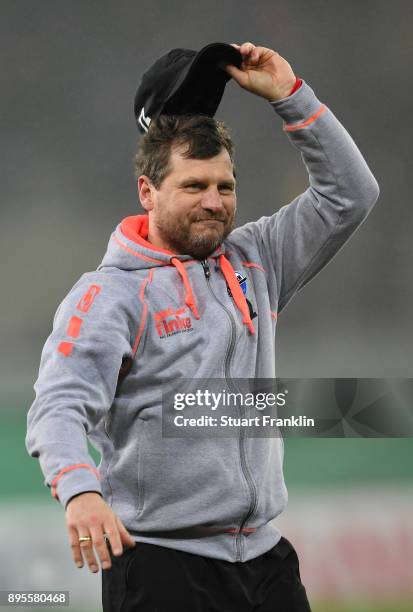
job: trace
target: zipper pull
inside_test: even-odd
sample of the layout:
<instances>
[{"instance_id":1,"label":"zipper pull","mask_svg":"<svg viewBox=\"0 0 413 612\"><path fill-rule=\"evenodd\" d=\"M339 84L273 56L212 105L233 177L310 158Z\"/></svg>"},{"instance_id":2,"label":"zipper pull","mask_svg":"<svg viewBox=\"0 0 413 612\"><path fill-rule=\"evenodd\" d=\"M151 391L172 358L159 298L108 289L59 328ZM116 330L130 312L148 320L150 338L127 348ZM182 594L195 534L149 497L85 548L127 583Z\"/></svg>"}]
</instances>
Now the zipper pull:
<instances>
[{"instance_id":1,"label":"zipper pull","mask_svg":"<svg viewBox=\"0 0 413 612\"><path fill-rule=\"evenodd\" d=\"M207 280L209 280L211 274L208 262L207 260L202 260L201 263L203 267L204 273Z\"/></svg>"}]
</instances>

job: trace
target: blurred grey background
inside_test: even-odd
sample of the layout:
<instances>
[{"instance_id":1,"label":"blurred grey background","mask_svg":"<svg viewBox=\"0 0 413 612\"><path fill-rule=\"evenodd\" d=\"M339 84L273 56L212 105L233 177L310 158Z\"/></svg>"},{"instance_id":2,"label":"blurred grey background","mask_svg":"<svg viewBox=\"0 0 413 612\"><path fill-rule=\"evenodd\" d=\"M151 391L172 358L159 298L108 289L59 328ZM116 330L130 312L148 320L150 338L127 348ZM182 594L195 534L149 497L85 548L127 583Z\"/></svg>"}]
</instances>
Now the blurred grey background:
<instances>
[{"instance_id":1,"label":"blurred grey background","mask_svg":"<svg viewBox=\"0 0 413 612\"><path fill-rule=\"evenodd\" d=\"M244 0L119 1L93 0L52 1L2 0L0 7L0 67L1 192L0 243L1 254L0 445L4 459L0 462L2 539L8 560L3 569L0 586L26 588L72 585L94 584L89 595L97 605L98 583L72 566L62 511L44 487L38 463L27 456L24 446L25 418L31 401L43 343L50 332L56 307L83 272L98 267L113 229L123 217L140 212L131 164L139 140L133 113L133 97L142 72L158 57L174 47L198 49L211 42L251 42L276 49L334 112L358 144L381 187L381 197L365 223L329 266L307 286L278 318L277 364L279 377L412 377L413 339L411 320L413 289L411 273L413 250L411 188L411 139L413 4L407 0L311 0L248 2ZM288 442L286 473L289 489L311 488L310 511L300 514L305 506L298 494L292 494L287 519L310 536L305 574L310 577L318 534L305 518L329 516L333 533L348 525L347 513L341 518L340 509L352 508L351 525L364 516L377 538L382 533L400 533L400 541L410 542L409 559L413 560L413 533L405 538L412 503L402 496L412 491L412 440L303 440ZM230 82L216 117L230 124L237 147L239 224L274 212L308 187L307 176L299 155L282 130L282 121L265 101L246 92ZM391 512L367 493L368 503L357 492L375 484L380 500L385 487ZM23 556L34 560L26 584L17 569ZM379 582L398 573L372 570ZM24 528L29 546L12 535ZM384 526L383 532L369 517L371 511ZM326 588L313 582L313 592L322 594ZM352 574L342 589L350 588L358 571ZM366 533L366 524L359 522L360 533Z\"/></svg>"},{"instance_id":2,"label":"blurred grey background","mask_svg":"<svg viewBox=\"0 0 413 612\"><path fill-rule=\"evenodd\" d=\"M340 119L360 148L381 187L380 199L367 221L335 260L280 315L277 351L278 373L282 376L411 376L413 351L411 317L413 290L411 275L413 244L411 239L413 214L409 195L411 86L413 5L407 1L262 1L121 1L21 2L1 2L0 38L1 42L1 239L2 295L0 385L30 384L37 371L40 349L49 332L55 309L82 272L98 267L113 228L125 216L140 212L131 160L139 141L133 114L133 96L142 72L160 55L178 46L197 49L211 42L251 42L276 49ZM230 81L216 117L231 125L237 148L239 224L277 210L307 187L307 177L299 155L282 131L282 123L265 101L243 90Z\"/></svg>"}]
</instances>

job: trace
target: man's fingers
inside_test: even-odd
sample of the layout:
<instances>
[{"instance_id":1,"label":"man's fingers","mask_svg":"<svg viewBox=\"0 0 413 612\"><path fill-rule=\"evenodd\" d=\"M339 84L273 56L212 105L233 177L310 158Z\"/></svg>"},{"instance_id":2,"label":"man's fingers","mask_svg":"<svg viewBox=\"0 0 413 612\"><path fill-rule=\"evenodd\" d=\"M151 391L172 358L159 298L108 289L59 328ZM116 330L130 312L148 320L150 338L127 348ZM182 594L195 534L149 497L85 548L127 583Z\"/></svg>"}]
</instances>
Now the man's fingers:
<instances>
[{"instance_id":1,"label":"man's fingers","mask_svg":"<svg viewBox=\"0 0 413 612\"><path fill-rule=\"evenodd\" d=\"M90 531L92 537L93 545L96 551L102 567L104 569L108 569L111 565L111 561L109 552L104 537L104 535L101 524L100 526L95 526L91 527Z\"/></svg>"},{"instance_id":2,"label":"man's fingers","mask_svg":"<svg viewBox=\"0 0 413 612\"><path fill-rule=\"evenodd\" d=\"M72 552L72 555L75 563L79 568L83 567L85 559L88 564L90 569L95 572L98 571L98 566L93 549L93 537L86 527L79 528L79 532L75 527L69 527L69 540ZM91 540L84 541L82 542L78 539L82 537L91 537Z\"/></svg>"},{"instance_id":3,"label":"man's fingers","mask_svg":"<svg viewBox=\"0 0 413 612\"><path fill-rule=\"evenodd\" d=\"M87 536L91 536L92 539L88 541L80 542L79 545L83 556L92 572L95 573L99 570L98 562L97 562L93 546L94 542L93 541L93 537L90 533L86 533L86 528L79 531L79 537Z\"/></svg>"},{"instance_id":4,"label":"man's fingers","mask_svg":"<svg viewBox=\"0 0 413 612\"><path fill-rule=\"evenodd\" d=\"M103 532L102 526L95 525L88 528L79 528L79 532L75 527L69 527L69 538L73 559L75 563L79 568L83 567L86 561L91 571L95 573L99 570L99 565L95 554L95 550L103 568L108 570L111 566L111 559L107 544L108 539L112 550L116 556L122 555L123 550L121 538L121 530L113 520L111 523ZM132 545L129 540L131 539L125 528L121 525L123 531L128 535L127 539L122 532L122 535L128 545ZM91 540L79 542L79 538L83 536L90 536Z\"/></svg>"},{"instance_id":5,"label":"man's fingers","mask_svg":"<svg viewBox=\"0 0 413 612\"><path fill-rule=\"evenodd\" d=\"M123 550L121 539L118 526L117 518L116 516L115 520L111 520L110 523L105 524L105 531L107 538L109 541L112 552L115 556L119 556L122 554Z\"/></svg>"},{"instance_id":6,"label":"man's fingers","mask_svg":"<svg viewBox=\"0 0 413 612\"><path fill-rule=\"evenodd\" d=\"M77 496L67 504L66 515L70 543L74 560L77 566L82 568L85 559L92 572L98 572L100 560L103 569L108 569L111 565L111 552L116 556L120 556L123 552L122 542L133 547L134 541L116 515L98 493L87 492ZM82 542L78 542L81 537L87 538ZM109 550L108 541L110 546Z\"/></svg>"},{"instance_id":7,"label":"man's fingers","mask_svg":"<svg viewBox=\"0 0 413 612\"><path fill-rule=\"evenodd\" d=\"M242 66L244 67L258 64L260 60L260 48L256 47L252 42L246 42L241 45L238 45L232 42L231 46L233 46L239 50L242 56ZM239 75L234 70L232 74L227 70L231 75L234 78L239 81Z\"/></svg>"},{"instance_id":8,"label":"man's fingers","mask_svg":"<svg viewBox=\"0 0 413 612\"><path fill-rule=\"evenodd\" d=\"M119 529L120 537L123 543L128 546L132 547L136 545L136 542L126 529L119 517L116 517L116 521Z\"/></svg>"},{"instance_id":9,"label":"man's fingers","mask_svg":"<svg viewBox=\"0 0 413 612\"><path fill-rule=\"evenodd\" d=\"M242 55L244 59L252 54L257 57L259 56L259 52L257 51L257 47L250 42L246 42L241 45L241 46L234 43L230 45L232 46L239 50Z\"/></svg>"},{"instance_id":10,"label":"man's fingers","mask_svg":"<svg viewBox=\"0 0 413 612\"><path fill-rule=\"evenodd\" d=\"M79 536L77 530L73 527L69 527L69 542L71 547L73 559L75 563L79 568L83 566L83 559L82 554L80 549L79 540L78 541Z\"/></svg>"},{"instance_id":11,"label":"man's fingers","mask_svg":"<svg viewBox=\"0 0 413 612\"><path fill-rule=\"evenodd\" d=\"M250 55L255 51L256 47L250 42L246 42L241 45L240 50L241 54L246 57L246 56Z\"/></svg>"}]
</instances>

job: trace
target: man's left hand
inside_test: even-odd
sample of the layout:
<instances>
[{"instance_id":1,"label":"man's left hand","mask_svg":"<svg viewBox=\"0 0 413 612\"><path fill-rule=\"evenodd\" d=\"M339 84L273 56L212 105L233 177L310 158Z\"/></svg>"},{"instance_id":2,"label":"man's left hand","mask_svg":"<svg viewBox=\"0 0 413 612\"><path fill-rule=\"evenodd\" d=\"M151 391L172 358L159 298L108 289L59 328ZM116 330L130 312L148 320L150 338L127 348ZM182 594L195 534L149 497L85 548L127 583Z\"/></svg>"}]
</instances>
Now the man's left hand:
<instances>
[{"instance_id":1,"label":"man's left hand","mask_svg":"<svg viewBox=\"0 0 413 612\"><path fill-rule=\"evenodd\" d=\"M223 67L226 72L243 88L270 101L280 100L288 96L295 84L296 78L290 64L276 52L268 48L256 46L249 42L245 42L240 46L234 43L233 46L239 50L243 58L240 69L233 65L228 64Z\"/></svg>"}]
</instances>

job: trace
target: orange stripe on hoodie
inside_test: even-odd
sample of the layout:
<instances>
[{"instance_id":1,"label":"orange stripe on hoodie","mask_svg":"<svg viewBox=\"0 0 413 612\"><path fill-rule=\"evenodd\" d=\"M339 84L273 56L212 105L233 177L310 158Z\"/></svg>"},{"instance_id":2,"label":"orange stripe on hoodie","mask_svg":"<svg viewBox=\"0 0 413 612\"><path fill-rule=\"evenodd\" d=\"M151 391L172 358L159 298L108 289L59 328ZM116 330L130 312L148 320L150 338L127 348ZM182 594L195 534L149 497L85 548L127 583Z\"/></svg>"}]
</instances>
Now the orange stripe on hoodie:
<instances>
[{"instance_id":1,"label":"orange stripe on hoodie","mask_svg":"<svg viewBox=\"0 0 413 612\"><path fill-rule=\"evenodd\" d=\"M73 347L73 343L64 341L58 345L58 352L62 353L65 357L67 357L72 353Z\"/></svg>"},{"instance_id":2,"label":"orange stripe on hoodie","mask_svg":"<svg viewBox=\"0 0 413 612\"><path fill-rule=\"evenodd\" d=\"M81 326L83 322L82 318L76 316L72 316L69 322L67 330L67 336L74 337L72 338L77 338L79 335Z\"/></svg>"},{"instance_id":3,"label":"orange stripe on hoodie","mask_svg":"<svg viewBox=\"0 0 413 612\"><path fill-rule=\"evenodd\" d=\"M303 122L294 124L284 124L283 129L284 131L289 132L304 128L314 122L321 114L325 112L327 108L326 106L322 104L317 112Z\"/></svg>"},{"instance_id":4,"label":"orange stripe on hoodie","mask_svg":"<svg viewBox=\"0 0 413 612\"><path fill-rule=\"evenodd\" d=\"M141 320L135 340L133 348L133 358L137 351L142 335L145 325L147 317L148 310L148 306L145 300L145 290L148 283L152 281L153 274L153 270L150 270L147 278L145 278L140 287L139 294L139 298L143 305L143 311Z\"/></svg>"}]
</instances>

